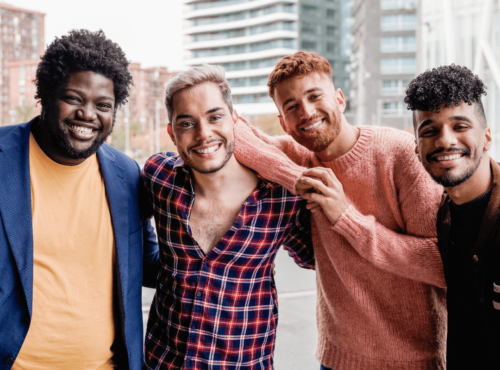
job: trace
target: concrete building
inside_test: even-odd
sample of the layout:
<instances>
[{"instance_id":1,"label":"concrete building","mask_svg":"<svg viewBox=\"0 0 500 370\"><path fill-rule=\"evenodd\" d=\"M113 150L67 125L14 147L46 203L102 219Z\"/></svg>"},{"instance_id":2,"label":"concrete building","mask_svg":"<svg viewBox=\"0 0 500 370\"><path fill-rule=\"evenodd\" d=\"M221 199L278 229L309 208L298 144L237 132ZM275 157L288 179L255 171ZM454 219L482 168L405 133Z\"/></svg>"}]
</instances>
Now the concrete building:
<instances>
[{"instance_id":1,"label":"concrete building","mask_svg":"<svg viewBox=\"0 0 500 370\"><path fill-rule=\"evenodd\" d=\"M496 160L500 160L500 4L498 0L444 0L440 1L426 0L421 0L421 30L419 62L419 72L442 65L455 64L468 67L484 81L487 86L487 96L483 98L483 102L489 126L493 136L493 143L490 153Z\"/></svg>"},{"instance_id":2,"label":"concrete building","mask_svg":"<svg viewBox=\"0 0 500 370\"><path fill-rule=\"evenodd\" d=\"M11 108L18 106L19 101L10 102L10 95L9 88L10 84L9 71L9 64L13 62L26 60L33 61L37 61L44 52L44 20L45 14L38 12L19 8L8 4L0 3L0 102L0 125L10 123L13 116L16 121L16 110ZM20 74L23 68L32 68L29 62L22 68L23 64L19 65L12 70L18 70ZM31 69L24 69L25 73L30 73ZM24 93L19 92L21 97ZM27 84L26 89L29 88Z\"/></svg>"},{"instance_id":3,"label":"concrete building","mask_svg":"<svg viewBox=\"0 0 500 370\"><path fill-rule=\"evenodd\" d=\"M9 96L8 101L9 103L10 121L5 121L5 124L12 124L25 122L41 113L41 106L35 99L36 91L36 87L33 82L36 75L36 70L40 60L23 60L21 61L13 61L9 62L8 70L9 78L8 88Z\"/></svg>"},{"instance_id":4,"label":"concrete building","mask_svg":"<svg viewBox=\"0 0 500 370\"><path fill-rule=\"evenodd\" d=\"M238 111L243 114L272 114L277 112L276 108L268 95L267 81L270 73L281 58L300 50L314 51L328 59L332 65L335 78L335 84L343 89L349 89L348 57L341 42L343 33L342 22L342 6L348 0L183 0L186 8L184 14L185 24L184 57L186 66L204 63L220 64L226 69L233 93L233 100Z\"/></svg>"},{"instance_id":5,"label":"concrete building","mask_svg":"<svg viewBox=\"0 0 500 370\"><path fill-rule=\"evenodd\" d=\"M396 128L411 130L412 124L411 115L403 102L405 94L405 88L409 81L415 77L417 70L417 30L418 26L417 7L417 0L354 0L352 8L352 36L350 110L348 118L351 123L361 125L391 126Z\"/></svg>"}]
</instances>

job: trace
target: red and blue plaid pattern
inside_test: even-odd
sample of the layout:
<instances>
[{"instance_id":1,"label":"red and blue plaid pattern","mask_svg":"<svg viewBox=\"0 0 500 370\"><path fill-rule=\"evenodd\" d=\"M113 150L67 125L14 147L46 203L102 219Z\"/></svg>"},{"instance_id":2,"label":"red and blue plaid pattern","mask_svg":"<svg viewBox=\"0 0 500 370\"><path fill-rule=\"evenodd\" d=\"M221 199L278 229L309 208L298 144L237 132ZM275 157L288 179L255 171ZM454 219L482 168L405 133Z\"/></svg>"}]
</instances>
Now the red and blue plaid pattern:
<instances>
[{"instance_id":1,"label":"red and blue plaid pattern","mask_svg":"<svg viewBox=\"0 0 500 370\"><path fill-rule=\"evenodd\" d=\"M278 313L277 294L272 274L272 265L279 247L283 244L297 264L305 268L314 268L314 255L311 241L309 216L300 197L294 196L281 187L261 179L257 188L246 200L234 224L218 243L214 249L206 255L192 237L189 220L195 197L191 174L180 158L169 153L160 153L150 158L145 165L142 175L152 213L155 218L160 248L161 269L158 277L156 293L149 316L145 346L146 369L225 369L272 369Z\"/></svg>"}]
</instances>

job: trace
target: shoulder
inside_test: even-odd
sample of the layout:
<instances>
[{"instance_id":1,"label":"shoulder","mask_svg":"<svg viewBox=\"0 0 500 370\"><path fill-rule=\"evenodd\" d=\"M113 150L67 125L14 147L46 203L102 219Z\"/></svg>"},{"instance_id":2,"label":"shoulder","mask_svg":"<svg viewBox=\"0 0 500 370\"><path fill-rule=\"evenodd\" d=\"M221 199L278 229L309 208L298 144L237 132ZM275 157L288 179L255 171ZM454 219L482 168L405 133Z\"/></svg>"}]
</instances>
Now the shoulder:
<instances>
[{"instance_id":1,"label":"shoulder","mask_svg":"<svg viewBox=\"0 0 500 370\"><path fill-rule=\"evenodd\" d=\"M183 163L177 153L171 152L161 152L151 156L146 162L144 166L144 172L147 174L153 174L159 171L172 171L178 165Z\"/></svg>"},{"instance_id":2,"label":"shoulder","mask_svg":"<svg viewBox=\"0 0 500 370\"><path fill-rule=\"evenodd\" d=\"M115 164L124 170L127 174L131 174L137 176L139 175L140 170L139 166L135 160L129 157L117 149L106 143L103 143L99 149L99 154L115 162Z\"/></svg>"},{"instance_id":3,"label":"shoulder","mask_svg":"<svg viewBox=\"0 0 500 370\"><path fill-rule=\"evenodd\" d=\"M394 154L404 152L415 153L415 138L408 132L388 127L383 127L363 126L359 128L372 134L372 143L377 149L394 151Z\"/></svg>"},{"instance_id":4,"label":"shoulder","mask_svg":"<svg viewBox=\"0 0 500 370\"><path fill-rule=\"evenodd\" d=\"M9 146L9 144L13 144L17 145L22 142L29 140L31 125L31 121L26 123L6 126L0 126L0 145L5 145Z\"/></svg>"},{"instance_id":5,"label":"shoulder","mask_svg":"<svg viewBox=\"0 0 500 370\"><path fill-rule=\"evenodd\" d=\"M301 196L295 195L289 191L284 187L274 182L264 179L260 178L258 186L259 186L262 193L262 198L270 202L282 204L293 207L299 207L302 203L303 200Z\"/></svg>"}]
</instances>

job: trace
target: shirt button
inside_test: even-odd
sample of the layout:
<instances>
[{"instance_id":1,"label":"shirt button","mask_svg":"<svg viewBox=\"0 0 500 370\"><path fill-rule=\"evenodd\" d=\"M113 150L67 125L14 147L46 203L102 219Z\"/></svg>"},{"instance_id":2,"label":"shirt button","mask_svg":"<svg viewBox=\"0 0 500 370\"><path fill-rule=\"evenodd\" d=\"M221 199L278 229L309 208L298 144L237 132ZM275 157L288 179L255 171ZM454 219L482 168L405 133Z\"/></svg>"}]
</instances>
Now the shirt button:
<instances>
[{"instance_id":1,"label":"shirt button","mask_svg":"<svg viewBox=\"0 0 500 370\"><path fill-rule=\"evenodd\" d=\"M478 262L478 260L479 260L477 255L474 255L472 258L474 262Z\"/></svg>"},{"instance_id":2,"label":"shirt button","mask_svg":"<svg viewBox=\"0 0 500 370\"><path fill-rule=\"evenodd\" d=\"M201 297L202 293L201 295L201 292L197 292L196 295L197 297Z\"/></svg>"},{"instance_id":3,"label":"shirt button","mask_svg":"<svg viewBox=\"0 0 500 370\"><path fill-rule=\"evenodd\" d=\"M11 356L6 357L4 358L4 362L7 364L9 364L9 365L14 363L14 358Z\"/></svg>"}]
</instances>

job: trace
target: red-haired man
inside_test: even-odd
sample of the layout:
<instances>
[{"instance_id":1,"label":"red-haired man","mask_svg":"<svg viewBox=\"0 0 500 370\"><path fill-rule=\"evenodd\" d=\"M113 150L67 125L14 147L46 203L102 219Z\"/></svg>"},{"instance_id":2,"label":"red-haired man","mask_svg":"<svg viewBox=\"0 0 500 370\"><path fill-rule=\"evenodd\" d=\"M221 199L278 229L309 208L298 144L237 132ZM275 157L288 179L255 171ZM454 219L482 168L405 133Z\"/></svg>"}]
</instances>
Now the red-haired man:
<instances>
[{"instance_id":1,"label":"red-haired man","mask_svg":"<svg viewBox=\"0 0 500 370\"><path fill-rule=\"evenodd\" d=\"M317 302L318 347L316 354L324 369L348 370L369 369L444 369L446 332L445 284L441 259L436 244L436 216L442 189L428 176L415 155L413 138L410 134L388 128L350 125L343 114L346 106L342 91L334 87L331 68L326 59L309 52L298 52L282 59L269 77L269 92L278 109L280 124L288 136L270 137L240 121L238 127L235 153L239 161L269 179L299 192L310 201L309 208L313 208L312 226L316 263L318 293ZM314 188L316 192L305 192L306 188Z\"/></svg>"}]
</instances>

